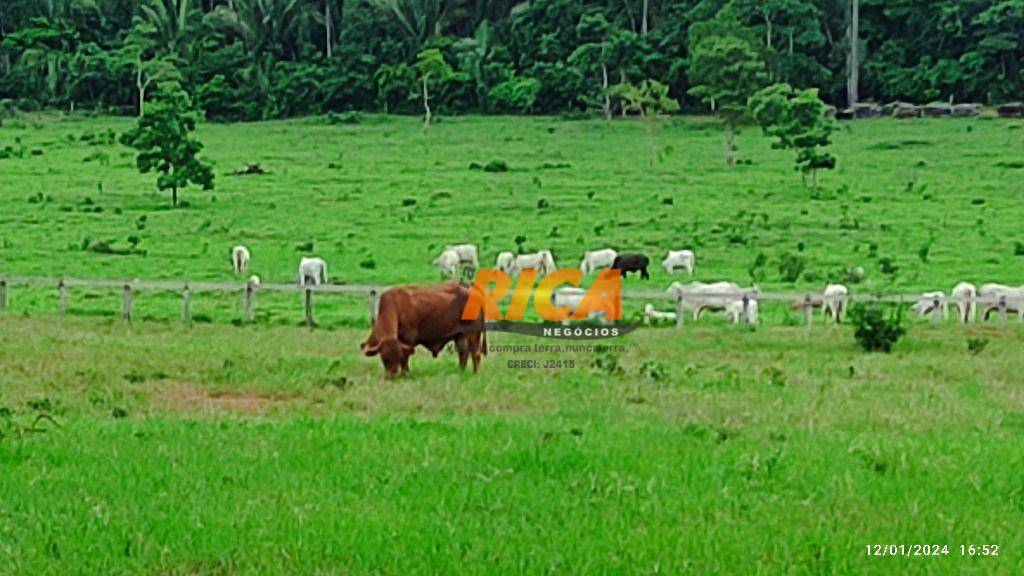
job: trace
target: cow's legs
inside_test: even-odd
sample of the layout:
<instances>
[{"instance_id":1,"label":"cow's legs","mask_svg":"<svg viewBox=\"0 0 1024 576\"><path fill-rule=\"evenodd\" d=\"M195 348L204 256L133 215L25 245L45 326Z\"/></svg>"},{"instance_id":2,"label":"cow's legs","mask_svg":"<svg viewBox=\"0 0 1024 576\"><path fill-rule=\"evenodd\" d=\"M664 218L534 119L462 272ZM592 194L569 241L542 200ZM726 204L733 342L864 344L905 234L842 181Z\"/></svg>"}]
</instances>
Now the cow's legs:
<instances>
[{"instance_id":1,"label":"cow's legs","mask_svg":"<svg viewBox=\"0 0 1024 576\"><path fill-rule=\"evenodd\" d=\"M469 351L468 335L463 334L456 341L456 346L458 353L460 370L465 370L468 361L470 350Z\"/></svg>"},{"instance_id":2,"label":"cow's legs","mask_svg":"<svg viewBox=\"0 0 1024 576\"><path fill-rule=\"evenodd\" d=\"M649 280L650 277L648 271L646 267L645 267L641 269L641 278L644 280Z\"/></svg>"}]
</instances>

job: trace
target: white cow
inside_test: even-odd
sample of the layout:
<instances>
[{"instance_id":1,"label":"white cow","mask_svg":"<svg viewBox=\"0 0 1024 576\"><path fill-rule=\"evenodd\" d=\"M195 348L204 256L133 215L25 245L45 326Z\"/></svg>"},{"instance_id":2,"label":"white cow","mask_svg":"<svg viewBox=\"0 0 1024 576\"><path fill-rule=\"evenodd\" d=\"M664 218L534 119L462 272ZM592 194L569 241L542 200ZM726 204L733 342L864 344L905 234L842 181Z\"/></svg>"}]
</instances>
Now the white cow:
<instances>
[{"instance_id":1,"label":"white cow","mask_svg":"<svg viewBox=\"0 0 1024 576\"><path fill-rule=\"evenodd\" d=\"M445 250L438 258L433 261L433 265L439 269L443 277L454 278L459 275L459 268L461 261L458 253L454 250Z\"/></svg>"},{"instance_id":2,"label":"white cow","mask_svg":"<svg viewBox=\"0 0 1024 576\"><path fill-rule=\"evenodd\" d=\"M986 300L979 303L983 319L987 320L991 313L1000 309L1000 302L1004 300L1007 312L1017 312L1021 320L1024 321L1024 286L1014 287L990 283L981 286L977 292L978 298Z\"/></svg>"},{"instance_id":3,"label":"white cow","mask_svg":"<svg viewBox=\"0 0 1024 576\"><path fill-rule=\"evenodd\" d=\"M552 253L546 249L533 254L523 254L515 256L509 272L513 276L518 276L523 270L532 269L536 269L541 276L548 274L556 270L556 265Z\"/></svg>"},{"instance_id":4,"label":"white cow","mask_svg":"<svg viewBox=\"0 0 1024 576\"><path fill-rule=\"evenodd\" d=\"M233 248L231 252L231 261L235 274L240 275L244 273L249 265L251 259L249 250L245 246L239 245Z\"/></svg>"},{"instance_id":5,"label":"white cow","mask_svg":"<svg viewBox=\"0 0 1024 576\"><path fill-rule=\"evenodd\" d=\"M647 324L662 322L670 322L674 323L677 319L676 313L672 312L666 312L658 311L655 309L653 304L647 303L644 308L644 322Z\"/></svg>"},{"instance_id":6,"label":"white cow","mask_svg":"<svg viewBox=\"0 0 1024 576\"><path fill-rule=\"evenodd\" d=\"M944 292L940 291L922 293L913 307L913 310L921 316L926 316L933 313L937 309L941 310L942 319L945 319L948 315L948 307Z\"/></svg>"},{"instance_id":7,"label":"white cow","mask_svg":"<svg viewBox=\"0 0 1024 576\"><path fill-rule=\"evenodd\" d=\"M612 266L619 253L612 249L600 249L602 250L589 251L585 252L583 259L580 266L581 271L586 275L596 271L602 268L608 268Z\"/></svg>"},{"instance_id":8,"label":"white cow","mask_svg":"<svg viewBox=\"0 0 1024 576\"><path fill-rule=\"evenodd\" d=\"M561 287L554 290L552 294L552 305L561 308L568 307L570 316L575 313L576 309L584 299L586 292L584 289L572 287ZM603 310L594 310L589 313L587 319L599 319L602 324L606 322L605 314ZM570 320L566 319L562 324L568 324Z\"/></svg>"},{"instance_id":9,"label":"white cow","mask_svg":"<svg viewBox=\"0 0 1024 576\"><path fill-rule=\"evenodd\" d=\"M678 267L686 269L689 274L693 275L695 263L695 254L689 250L683 250L675 251L669 250L667 255L661 264L668 274L672 275Z\"/></svg>"},{"instance_id":10,"label":"white cow","mask_svg":"<svg viewBox=\"0 0 1024 576\"><path fill-rule=\"evenodd\" d=\"M299 283L301 286L312 285L317 286L328 282L326 262L322 259L317 257L309 258L305 257L301 259L299 269Z\"/></svg>"},{"instance_id":11,"label":"white cow","mask_svg":"<svg viewBox=\"0 0 1024 576\"><path fill-rule=\"evenodd\" d=\"M474 268L478 268L479 264L477 247L472 244L461 244L459 245L454 245L446 246L444 250L446 252L450 250L456 252L461 263L463 262L471 264Z\"/></svg>"},{"instance_id":12,"label":"white cow","mask_svg":"<svg viewBox=\"0 0 1024 576\"><path fill-rule=\"evenodd\" d=\"M757 300L753 297L748 297L746 305L746 309L744 312L744 304L741 296L740 300L733 300L728 303L724 311L724 315L727 321L733 322L734 324L738 324L742 321L747 324L757 324L758 316L758 305Z\"/></svg>"},{"instance_id":13,"label":"white cow","mask_svg":"<svg viewBox=\"0 0 1024 576\"><path fill-rule=\"evenodd\" d=\"M977 289L973 284L965 282L960 282L951 290L951 298L956 304L958 321L965 324L977 318L977 305L975 301L978 293Z\"/></svg>"},{"instance_id":14,"label":"white cow","mask_svg":"<svg viewBox=\"0 0 1024 576\"><path fill-rule=\"evenodd\" d=\"M736 283L723 281L714 283L693 282L687 285L674 281L667 290L668 293L683 296L683 308L693 310L693 319L697 321L704 310L724 312L730 303L742 300L744 290ZM748 292L756 292L756 289L752 289Z\"/></svg>"},{"instance_id":15,"label":"white cow","mask_svg":"<svg viewBox=\"0 0 1024 576\"><path fill-rule=\"evenodd\" d=\"M824 320L828 321L830 317L835 323L840 324L842 323L846 308L846 300L850 291L846 286L838 284L828 284L823 293L823 299L822 312Z\"/></svg>"},{"instance_id":16,"label":"white cow","mask_svg":"<svg viewBox=\"0 0 1024 576\"><path fill-rule=\"evenodd\" d=\"M516 256L511 252L507 251L503 251L498 254L496 262L496 268L501 271L509 274Z\"/></svg>"}]
</instances>

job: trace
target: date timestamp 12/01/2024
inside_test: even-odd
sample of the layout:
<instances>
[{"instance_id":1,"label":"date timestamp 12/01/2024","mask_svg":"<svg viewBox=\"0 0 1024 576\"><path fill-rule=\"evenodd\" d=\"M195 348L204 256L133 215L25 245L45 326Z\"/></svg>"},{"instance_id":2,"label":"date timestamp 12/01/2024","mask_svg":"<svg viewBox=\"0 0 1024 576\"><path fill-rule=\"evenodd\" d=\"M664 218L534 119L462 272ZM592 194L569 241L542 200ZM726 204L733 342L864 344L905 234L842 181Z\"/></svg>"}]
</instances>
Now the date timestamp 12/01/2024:
<instances>
[{"instance_id":1,"label":"date timestamp 12/01/2024","mask_svg":"<svg viewBox=\"0 0 1024 576\"><path fill-rule=\"evenodd\" d=\"M947 556L959 549L960 556L969 557L979 556L984 557L999 557L999 544L963 544L951 548L949 545L930 544L870 544L865 546L866 555L870 557L877 556L891 556L920 557Z\"/></svg>"}]
</instances>

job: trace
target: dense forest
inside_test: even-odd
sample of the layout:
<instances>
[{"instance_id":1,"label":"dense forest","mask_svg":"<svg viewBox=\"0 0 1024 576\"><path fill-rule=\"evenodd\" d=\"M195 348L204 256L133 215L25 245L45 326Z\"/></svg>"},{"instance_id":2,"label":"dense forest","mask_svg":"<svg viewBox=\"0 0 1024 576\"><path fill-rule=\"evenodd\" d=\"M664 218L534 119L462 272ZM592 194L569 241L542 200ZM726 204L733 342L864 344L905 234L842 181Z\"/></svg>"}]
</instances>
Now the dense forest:
<instances>
[{"instance_id":1,"label":"dense forest","mask_svg":"<svg viewBox=\"0 0 1024 576\"><path fill-rule=\"evenodd\" d=\"M618 98L643 81L657 81L684 110L707 110L703 102L691 94L689 49L695 34L713 35L725 27L763 61L767 82L786 82L797 88L817 87L825 100L842 108L851 97L866 100L993 102L1024 99L1024 0L524 0L0 0L0 106L7 109L74 108L126 114L138 113L147 93L166 80L179 80L213 120L249 120L351 110L419 113L426 69L430 70L431 107L442 113L576 113L623 108ZM848 95L849 72L855 71L857 90Z\"/></svg>"}]
</instances>

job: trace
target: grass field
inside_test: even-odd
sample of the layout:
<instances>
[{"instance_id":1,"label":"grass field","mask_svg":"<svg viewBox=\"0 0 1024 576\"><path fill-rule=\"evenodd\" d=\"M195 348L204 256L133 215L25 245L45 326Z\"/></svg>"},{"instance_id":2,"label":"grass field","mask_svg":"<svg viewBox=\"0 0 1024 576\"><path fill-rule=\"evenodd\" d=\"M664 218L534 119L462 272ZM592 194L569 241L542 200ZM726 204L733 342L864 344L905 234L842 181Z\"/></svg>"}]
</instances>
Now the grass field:
<instances>
[{"instance_id":1,"label":"grass field","mask_svg":"<svg viewBox=\"0 0 1024 576\"><path fill-rule=\"evenodd\" d=\"M816 200L802 184L789 152L770 150L770 141L748 128L739 145L752 164L728 169L722 160L721 132L703 119L671 119L650 126L641 122L567 122L544 118L450 118L423 135L413 118L372 117L357 126L331 126L314 119L246 125L204 125L199 133L218 175L215 192L185 191L190 208L170 211L168 194L155 193L153 176L137 174L131 151L110 142L105 134L126 129L130 120L63 120L47 115L35 120L9 121L0 129L0 146L24 147L24 158L0 159L0 274L87 278L230 279L228 251L239 242L253 250L252 270L266 282L292 282L300 256L314 253L327 259L334 282L387 284L436 280L431 262L445 243L477 242L486 264L501 250L515 250L518 235L525 250L551 249L562 266L577 266L584 250L612 246L624 251L644 251L659 262L668 248L691 248L697 252L697 280L750 282L750 269L760 253L767 258L757 284L766 289L786 288L776 267L786 253L803 257L807 266L796 287L817 290L847 267L863 266L868 276L853 292L950 289L958 281L1022 283L1024 262L1019 206L1024 194L1024 124L996 119L849 122L835 138L840 169L827 175ZM95 302L105 294L72 294L72 310L114 314L118 303ZM301 308L270 300L260 307L263 321L292 322ZM54 308L55 290L11 299L14 309ZM237 318L237 297L198 311L218 319ZM175 316L178 299L150 300L154 318ZM469 165L505 160L511 171L495 173L469 169ZM230 173L248 163L258 163L271 174L235 177ZM664 289L671 280L659 269L646 287ZM346 317L341 309L325 319Z\"/></svg>"},{"instance_id":2,"label":"grass field","mask_svg":"<svg viewBox=\"0 0 1024 576\"><path fill-rule=\"evenodd\" d=\"M702 324L638 330L602 352L507 351L502 347L558 344L504 334L489 335L493 349L477 377L457 372L454 356L414 355L410 377L385 382L379 362L357 352L367 332L365 298L332 297L317 303L322 330L301 329L298 295L260 295L256 325L238 327L240 297L197 295L194 313L209 321L186 327L176 322L181 299L173 294L140 294L131 326L113 318L120 306L117 291L72 290L68 316L56 316L57 290L15 289L0 322L0 574L846 574L939 573L1016 574L1024 572L1024 329L1016 322L959 327L918 322L890 356L859 351L848 327L787 327L780 305L757 330ZM130 125L126 120L42 117L4 122L0 146L24 147L24 158L0 159L0 276L229 280L228 249L239 242L253 249L253 271L267 281L290 282L302 254L326 257L335 282L383 284L437 280L430 263L443 243L477 242L489 263L500 249L552 249L560 263L576 266L583 251L608 245L661 257L664 249L689 247L697 251L697 279L751 281L749 269L760 252L769 260L757 282L763 289L818 289L842 268L863 266L868 276L853 292L911 292L949 288L957 281L1024 283L1021 220L1024 124L991 119L856 122L835 137L840 166L813 197L790 167L792 158L749 129L739 143L750 165L724 167L720 132L703 119L672 119L649 127L641 122L568 122L547 118L447 118L422 136L415 119L369 117L357 126L328 126L315 119L248 125L204 125L199 132L218 174L215 192L185 191L190 206L172 211L122 147L97 141ZM947 544L950 555L934 558L867 558L868 544ZM802 255L807 269L793 286L781 280L776 261L786 253ZM961 558L960 544L999 544L999 558ZM626 287L663 289L671 280L659 268L648 285L630 277ZM562 361L559 368L512 369L509 360ZM257 161L269 175L230 176L231 171ZM505 174L468 168L494 159L509 163Z\"/></svg>"},{"instance_id":3,"label":"grass field","mask_svg":"<svg viewBox=\"0 0 1024 576\"><path fill-rule=\"evenodd\" d=\"M377 362L352 354L365 332L267 328L134 326L94 319L36 320L9 318L0 321L0 405L14 409L0 447L0 541L5 573L132 573L209 574L260 573L555 573L1020 573L1024 511L1024 400L1019 375L1024 368L1021 331L975 326L970 334L992 341L980 355L969 354L960 329L918 327L894 355L862 355L843 330L771 329L760 333L709 328L643 331L622 341L623 353L540 355L579 363L574 369L517 371L502 365L519 354L491 353L481 377L460 376L451 354L433 362L414 358L412 377L382 383ZM865 558L865 544L890 543L950 543L951 556L936 558ZM960 558L959 543L999 543L1000 558ZM43 420L44 433L15 434L41 407L55 414L62 428ZM538 342L494 334L498 344Z\"/></svg>"}]
</instances>

